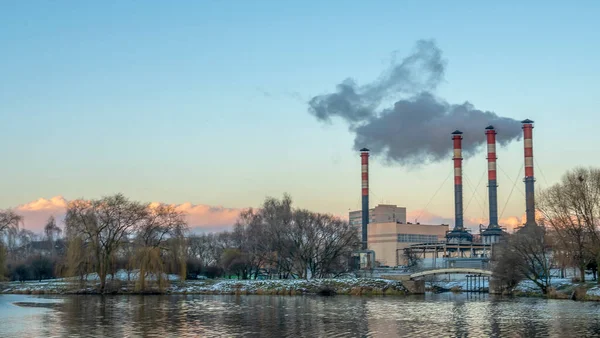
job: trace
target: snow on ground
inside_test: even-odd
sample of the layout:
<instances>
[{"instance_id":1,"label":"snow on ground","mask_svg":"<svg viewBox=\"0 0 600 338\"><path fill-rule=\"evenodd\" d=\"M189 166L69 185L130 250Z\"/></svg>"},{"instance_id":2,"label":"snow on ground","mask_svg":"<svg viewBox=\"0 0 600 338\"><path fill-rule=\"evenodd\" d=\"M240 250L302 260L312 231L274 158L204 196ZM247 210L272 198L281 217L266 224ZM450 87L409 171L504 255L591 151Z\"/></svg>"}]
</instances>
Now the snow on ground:
<instances>
[{"instance_id":1,"label":"snow on ground","mask_svg":"<svg viewBox=\"0 0 600 338\"><path fill-rule=\"evenodd\" d=\"M258 293L299 294L313 294L325 289L332 289L339 293L351 293L355 291L359 293L372 291L381 293L390 291L403 293L407 291L400 282L396 281L373 278L347 278L300 280L190 280L178 283L179 277L171 274L169 278L173 283L167 287L166 292L171 293L187 293L230 294L235 293L254 294ZM0 284L0 293L46 293L50 294L63 293L94 293L98 282L97 274L88 275L88 287L81 289L77 288L78 279L60 279L37 282L13 282ZM132 283L126 283L120 288L120 292L126 293L131 291ZM128 276L117 273L114 278L126 282ZM132 275L130 280L135 281L138 275Z\"/></svg>"},{"instance_id":2,"label":"snow on ground","mask_svg":"<svg viewBox=\"0 0 600 338\"><path fill-rule=\"evenodd\" d=\"M515 289L516 291L525 292L540 292L540 288L531 280L523 280ZM560 278L552 277L550 280L550 286L558 289L574 285L574 284L571 278Z\"/></svg>"},{"instance_id":3,"label":"snow on ground","mask_svg":"<svg viewBox=\"0 0 600 338\"><path fill-rule=\"evenodd\" d=\"M129 271L122 269L115 272L114 280L125 281L133 280L137 280L139 276L139 270L133 270ZM91 273L86 275L85 280L90 281L99 281L100 279L98 273ZM167 279L171 281L176 281L180 279L178 275L172 274L163 274L163 278ZM155 274L149 274L146 278L146 280L155 280L157 279ZM107 280L112 280L112 274L107 274Z\"/></svg>"},{"instance_id":4,"label":"snow on ground","mask_svg":"<svg viewBox=\"0 0 600 338\"><path fill-rule=\"evenodd\" d=\"M188 281L183 285L172 285L172 292L179 293L253 293L276 291L282 292L309 293L314 293L326 288L330 288L334 289L339 293L350 293L353 288L361 288L385 290L389 288L399 291L406 291L400 282L381 279L371 279L345 278L343 279L323 279L301 280L220 280L216 282L206 281Z\"/></svg>"},{"instance_id":5,"label":"snow on ground","mask_svg":"<svg viewBox=\"0 0 600 338\"><path fill-rule=\"evenodd\" d=\"M598 297L600 297L600 288L598 285L587 290L587 296Z\"/></svg>"},{"instance_id":6,"label":"snow on ground","mask_svg":"<svg viewBox=\"0 0 600 338\"><path fill-rule=\"evenodd\" d=\"M487 279L479 282L471 281L469 285L465 276L461 276L450 279L446 277L433 281L428 281L426 284L427 287L436 287L447 290L458 289L465 291L473 291L474 289L481 288L486 289L489 287ZM531 293L536 293L541 292L538 286L533 281L525 280L518 284L515 290L520 292ZM550 281L552 287L559 289L574 285L571 278L564 278L552 277Z\"/></svg>"}]
</instances>

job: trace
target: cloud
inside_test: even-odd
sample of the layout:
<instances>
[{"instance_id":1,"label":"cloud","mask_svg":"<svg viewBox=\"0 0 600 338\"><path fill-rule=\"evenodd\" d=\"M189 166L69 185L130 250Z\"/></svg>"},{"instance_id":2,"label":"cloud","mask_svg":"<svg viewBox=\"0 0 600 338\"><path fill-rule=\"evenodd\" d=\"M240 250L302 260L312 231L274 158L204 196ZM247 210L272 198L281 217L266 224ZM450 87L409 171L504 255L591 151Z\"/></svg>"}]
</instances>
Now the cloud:
<instances>
[{"instance_id":1,"label":"cloud","mask_svg":"<svg viewBox=\"0 0 600 338\"><path fill-rule=\"evenodd\" d=\"M523 226L526 222L526 215L524 212L520 217L518 216L511 216L499 219L499 222L500 226L505 227L507 231L512 232L518 227ZM536 210L535 217L535 218L539 225L539 221L542 217L542 213Z\"/></svg>"},{"instance_id":2,"label":"cloud","mask_svg":"<svg viewBox=\"0 0 600 338\"><path fill-rule=\"evenodd\" d=\"M240 213L244 209L231 208L227 208L220 206L211 206L187 202L182 204L176 205L176 210L186 212L188 219L188 223L193 230L200 231L207 231L211 232L216 231L221 231L230 229L236 221Z\"/></svg>"},{"instance_id":3,"label":"cloud","mask_svg":"<svg viewBox=\"0 0 600 338\"><path fill-rule=\"evenodd\" d=\"M220 206L212 206L187 202L182 204L173 204L177 210L185 212L187 216L187 220L193 233L222 231L230 229L237 219L240 213L244 209L231 208L227 208ZM54 216L59 224L62 228L67 205L69 201L61 196L56 196L49 199L41 198L31 202L20 205L14 209L16 212L24 217L24 227L35 232L41 232L47 220L50 216ZM161 204L158 202L152 202L151 204L156 205Z\"/></svg>"},{"instance_id":4,"label":"cloud","mask_svg":"<svg viewBox=\"0 0 600 338\"><path fill-rule=\"evenodd\" d=\"M65 209L68 203L62 196L56 196L49 199L41 198L35 201L30 202L19 206L17 209L26 212L35 212L48 210L52 210Z\"/></svg>"},{"instance_id":5,"label":"cloud","mask_svg":"<svg viewBox=\"0 0 600 338\"><path fill-rule=\"evenodd\" d=\"M56 196L49 199L41 198L25 204L20 205L14 209L16 212L24 217L24 228L37 232L41 232L50 216L54 216L60 226L64 218L68 202L63 196Z\"/></svg>"}]
</instances>

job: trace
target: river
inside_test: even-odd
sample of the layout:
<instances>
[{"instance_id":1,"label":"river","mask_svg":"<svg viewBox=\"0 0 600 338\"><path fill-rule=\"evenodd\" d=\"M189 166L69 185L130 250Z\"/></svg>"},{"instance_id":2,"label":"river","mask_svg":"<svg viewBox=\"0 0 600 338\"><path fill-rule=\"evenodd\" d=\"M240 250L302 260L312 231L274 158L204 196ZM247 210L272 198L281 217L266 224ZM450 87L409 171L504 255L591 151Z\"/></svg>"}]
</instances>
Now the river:
<instances>
[{"instance_id":1,"label":"river","mask_svg":"<svg viewBox=\"0 0 600 338\"><path fill-rule=\"evenodd\" d=\"M373 297L339 296L330 297L304 296L210 296L204 295L174 296L44 296L0 295L0 337L287 337L523 337L600 337L600 303L528 298L498 298L485 294L454 294L448 293L401 297Z\"/></svg>"}]
</instances>

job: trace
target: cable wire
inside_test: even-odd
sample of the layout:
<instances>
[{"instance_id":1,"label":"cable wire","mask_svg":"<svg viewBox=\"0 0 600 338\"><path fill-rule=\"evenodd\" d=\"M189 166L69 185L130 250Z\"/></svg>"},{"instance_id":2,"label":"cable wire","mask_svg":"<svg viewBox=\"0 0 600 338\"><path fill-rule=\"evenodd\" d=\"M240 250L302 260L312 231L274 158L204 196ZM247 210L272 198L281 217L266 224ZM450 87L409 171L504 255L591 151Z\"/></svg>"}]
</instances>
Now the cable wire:
<instances>
[{"instance_id":1,"label":"cable wire","mask_svg":"<svg viewBox=\"0 0 600 338\"><path fill-rule=\"evenodd\" d=\"M496 165L509 180L510 181L512 181L512 179L503 169L500 165ZM525 193L521 188L517 188L517 190L519 190L523 196L524 197L526 197ZM521 168L523 168L523 165L525 164L522 164ZM519 170L519 174L521 173ZM514 185L513 188L514 190ZM517 177L518 179L518 176Z\"/></svg>"},{"instance_id":2,"label":"cable wire","mask_svg":"<svg viewBox=\"0 0 600 338\"><path fill-rule=\"evenodd\" d=\"M419 219L432 201L442 188L446 182L454 172L454 169L452 169L449 173L448 175L433 195L425 206L426 207L422 209L420 213L416 219L417 222Z\"/></svg>"},{"instance_id":3,"label":"cable wire","mask_svg":"<svg viewBox=\"0 0 600 338\"><path fill-rule=\"evenodd\" d=\"M477 191L485 175L485 171L484 171L480 178L478 183L474 190L473 187L473 186L468 176L466 176L466 180L467 182L470 186L473 192L470 199L465 208L464 211L465 213L468 208L473 199L474 199L475 195L479 195ZM477 201L479 204L481 208L481 204L479 200Z\"/></svg>"},{"instance_id":4,"label":"cable wire","mask_svg":"<svg viewBox=\"0 0 600 338\"><path fill-rule=\"evenodd\" d=\"M499 219L501 219L509 201L510 201L510 197L511 197L515 187L518 179L520 175L524 165L523 163L522 165L518 172L510 192L508 198L507 198L501 213L500 214Z\"/></svg>"},{"instance_id":5,"label":"cable wire","mask_svg":"<svg viewBox=\"0 0 600 338\"><path fill-rule=\"evenodd\" d=\"M539 170L546 185L546 187L549 187L549 185L545 175L541 167L538 163L536 158L534 157L535 164L536 166Z\"/></svg>"}]
</instances>

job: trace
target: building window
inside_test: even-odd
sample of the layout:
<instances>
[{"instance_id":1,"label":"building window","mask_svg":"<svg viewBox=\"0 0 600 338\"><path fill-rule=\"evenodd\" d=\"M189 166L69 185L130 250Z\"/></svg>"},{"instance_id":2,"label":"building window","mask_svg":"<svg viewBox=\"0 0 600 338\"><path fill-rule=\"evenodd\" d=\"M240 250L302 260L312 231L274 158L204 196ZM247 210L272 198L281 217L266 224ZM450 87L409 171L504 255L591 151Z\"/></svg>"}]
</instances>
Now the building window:
<instances>
[{"instance_id":1,"label":"building window","mask_svg":"<svg viewBox=\"0 0 600 338\"><path fill-rule=\"evenodd\" d=\"M398 234L398 242L407 243L419 243L436 242L439 240L438 239L436 235L414 234Z\"/></svg>"}]
</instances>

